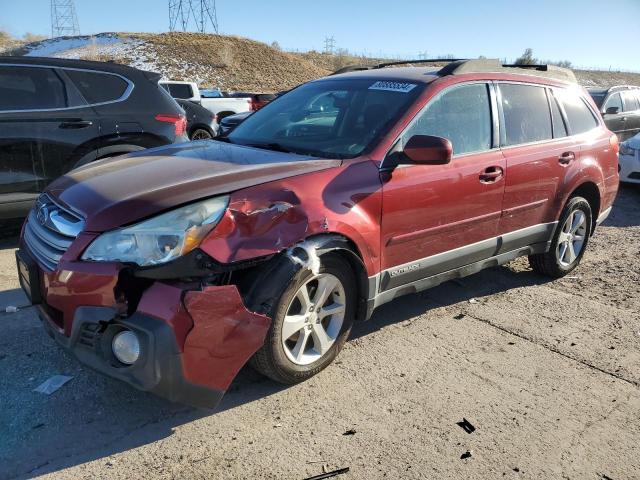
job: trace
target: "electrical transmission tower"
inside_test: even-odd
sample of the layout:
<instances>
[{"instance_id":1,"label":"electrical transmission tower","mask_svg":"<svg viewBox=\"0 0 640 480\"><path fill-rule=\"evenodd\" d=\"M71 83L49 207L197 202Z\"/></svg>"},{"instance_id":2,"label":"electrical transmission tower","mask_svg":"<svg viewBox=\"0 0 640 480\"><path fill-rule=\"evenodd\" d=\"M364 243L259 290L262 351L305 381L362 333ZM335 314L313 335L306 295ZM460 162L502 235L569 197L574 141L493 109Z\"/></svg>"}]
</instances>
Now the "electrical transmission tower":
<instances>
[{"instance_id":1,"label":"electrical transmission tower","mask_svg":"<svg viewBox=\"0 0 640 480\"><path fill-rule=\"evenodd\" d=\"M74 0L51 0L51 33L52 37L69 36L74 36L80 34L79 26L74 3Z\"/></svg>"},{"instance_id":2,"label":"electrical transmission tower","mask_svg":"<svg viewBox=\"0 0 640 480\"><path fill-rule=\"evenodd\" d=\"M189 31L191 25L193 24L198 32L205 33L210 25L214 33L218 33L217 13L215 0L169 0L169 30L174 31L178 30L185 31Z\"/></svg>"},{"instance_id":3,"label":"electrical transmission tower","mask_svg":"<svg viewBox=\"0 0 640 480\"><path fill-rule=\"evenodd\" d=\"M325 37L325 54L331 54L334 52L335 46L335 40L333 36L329 37Z\"/></svg>"}]
</instances>

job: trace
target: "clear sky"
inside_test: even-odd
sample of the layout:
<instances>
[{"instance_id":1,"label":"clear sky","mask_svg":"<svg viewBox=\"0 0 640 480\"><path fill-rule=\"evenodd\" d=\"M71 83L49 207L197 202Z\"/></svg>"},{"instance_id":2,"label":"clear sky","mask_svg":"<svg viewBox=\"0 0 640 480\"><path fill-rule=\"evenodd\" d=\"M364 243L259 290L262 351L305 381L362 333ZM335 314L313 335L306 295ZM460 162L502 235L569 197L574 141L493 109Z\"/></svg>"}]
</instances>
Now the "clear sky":
<instances>
[{"instance_id":1,"label":"clear sky","mask_svg":"<svg viewBox=\"0 0 640 480\"><path fill-rule=\"evenodd\" d=\"M416 57L426 51L430 57L452 54L461 57L487 56L513 60L529 46L538 59L569 60L576 66L608 68L640 71L640 0L368 0L217 0L218 20L221 33L243 36L268 43L276 41L285 49L323 50L325 37L334 36L337 47L374 56ZM110 31L159 32L168 31L168 0L75 0L81 33L88 34ZM50 0L0 0L0 27L19 37L27 32L50 35Z\"/></svg>"}]
</instances>

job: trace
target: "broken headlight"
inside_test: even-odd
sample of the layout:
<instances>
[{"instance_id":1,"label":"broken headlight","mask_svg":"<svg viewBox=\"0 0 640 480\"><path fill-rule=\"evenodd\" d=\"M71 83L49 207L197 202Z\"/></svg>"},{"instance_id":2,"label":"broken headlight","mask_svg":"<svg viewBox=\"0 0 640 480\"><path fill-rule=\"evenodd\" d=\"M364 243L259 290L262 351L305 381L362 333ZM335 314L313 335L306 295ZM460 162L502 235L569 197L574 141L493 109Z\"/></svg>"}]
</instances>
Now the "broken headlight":
<instances>
[{"instance_id":1,"label":"broken headlight","mask_svg":"<svg viewBox=\"0 0 640 480\"><path fill-rule=\"evenodd\" d=\"M112 261L134 263L140 266L146 266L166 263L191 251L199 245L202 240L217 224L227 208L229 196L221 196L185 206L168 212L134 225L104 233L92 242L82 256L83 260L110 262Z\"/></svg>"}]
</instances>

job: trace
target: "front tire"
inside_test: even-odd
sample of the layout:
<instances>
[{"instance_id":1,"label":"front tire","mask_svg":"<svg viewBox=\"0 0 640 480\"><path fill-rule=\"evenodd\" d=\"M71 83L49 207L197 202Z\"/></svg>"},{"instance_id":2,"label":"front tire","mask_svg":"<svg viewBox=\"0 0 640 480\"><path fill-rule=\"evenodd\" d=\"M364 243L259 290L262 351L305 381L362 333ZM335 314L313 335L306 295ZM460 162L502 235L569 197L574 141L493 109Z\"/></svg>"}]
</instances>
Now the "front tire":
<instances>
[{"instance_id":1,"label":"front tire","mask_svg":"<svg viewBox=\"0 0 640 480\"><path fill-rule=\"evenodd\" d=\"M591 232L592 224L592 213L590 205L587 200L582 197L573 197L569 201L562 212L548 252L541 254L535 254L528 257L530 265L535 272L555 278L564 277L578 266L586 250Z\"/></svg>"},{"instance_id":2,"label":"front tire","mask_svg":"<svg viewBox=\"0 0 640 480\"><path fill-rule=\"evenodd\" d=\"M289 384L299 383L318 373L329 365L339 353L348 337L354 320L356 303L355 276L348 262L336 254L327 254L321 257L321 267L317 275L305 269L298 272L291 280L272 313L272 323L265 340L264 344L251 360L251 365L262 374L280 383Z\"/></svg>"}]
</instances>

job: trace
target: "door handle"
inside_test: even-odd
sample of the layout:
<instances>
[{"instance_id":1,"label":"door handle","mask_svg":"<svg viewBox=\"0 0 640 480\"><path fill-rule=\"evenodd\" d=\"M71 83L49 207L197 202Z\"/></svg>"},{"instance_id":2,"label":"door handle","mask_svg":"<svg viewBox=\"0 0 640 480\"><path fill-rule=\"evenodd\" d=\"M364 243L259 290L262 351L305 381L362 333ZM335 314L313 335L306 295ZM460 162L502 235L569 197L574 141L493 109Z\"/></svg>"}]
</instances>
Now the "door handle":
<instances>
[{"instance_id":1,"label":"door handle","mask_svg":"<svg viewBox=\"0 0 640 480\"><path fill-rule=\"evenodd\" d=\"M93 122L88 120L72 120L68 121L64 121L59 124L59 128L64 129L80 129L89 127L93 125Z\"/></svg>"},{"instance_id":2,"label":"door handle","mask_svg":"<svg viewBox=\"0 0 640 480\"><path fill-rule=\"evenodd\" d=\"M561 165L569 165L574 159L575 161L575 153L570 151L569 152L565 152L561 155L559 156L558 160Z\"/></svg>"},{"instance_id":3,"label":"door handle","mask_svg":"<svg viewBox=\"0 0 640 480\"><path fill-rule=\"evenodd\" d=\"M494 183L498 181L502 177L504 172L502 168L498 166L487 167L483 172L481 172L479 177L481 183Z\"/></svg>"},{"instance_id":4,"label":"door handle","mask_svg":"<svg viewBox=\"0 0 640 480\"><path fill-rule=\"evenodd\" d=\"M627 117L625 116L621 118L622 123L623 122L626 122L627 121Z\"/></svg>"}]
</instances>

